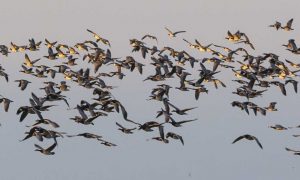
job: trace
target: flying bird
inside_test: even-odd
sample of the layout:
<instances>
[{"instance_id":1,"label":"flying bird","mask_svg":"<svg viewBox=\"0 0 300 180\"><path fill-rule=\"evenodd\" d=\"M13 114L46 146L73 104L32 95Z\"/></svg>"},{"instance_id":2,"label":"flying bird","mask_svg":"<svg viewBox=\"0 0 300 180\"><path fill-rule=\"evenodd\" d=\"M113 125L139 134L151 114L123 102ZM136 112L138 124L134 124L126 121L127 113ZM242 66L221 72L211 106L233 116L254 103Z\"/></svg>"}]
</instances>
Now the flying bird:
<instances>
[{"instance_id":1,"label":"flying bird","mask_svg":"<svg viewBox=\"0 0 300 180\"><path fill-rule=\"evenodd\" d=\"M258 145L262 150L263 148L261 144L258 139L254 136L247 134L240 136L233 141L232 144L236 143L238 141L243 139L250 140L250 141L255 140Z\"/></svg>"},{"instance_id":2,"label":"flying bird","mask_svg":"<svg viewBox=\"0 0 300 180\"><path fill-rule=\"evenodd\" d=\"M289 20L285 26L281 27L283 29L286 31L290 31L295 29L292 28L293 18Z\"/></svg>"},{"instance_id":3,"label":"flying bird","mask_svg":"<svg viewBox=\"0 0 300 180\"><path fill-rule=\"evenodd\" d=\"M174 32L172 31L166 27L165 28L168 32L168 36L171 37L176 37L177 34L187 32L185 31L178 31Z\"/></svg>"},{"instance_id":4,"label":"flying bird","mask_svg":"<svg viewBox=\"0 0 300 180\"><path fill-rule=\"evenodd\" d=\"M277 30L279 30L281 27L281 23L277 21L273 24L271 25L269 25L269 27L273 27Z\"/></svg>"},{"instance_id":5,"label":"flying bird","mask_svg":"<svg viewBox=\"0 0 300 180\"><path fill-rule=\"evenodd\" d=\"M38 148L34 151L38 151L45 155L53 155L56 153L52 151L54 150L54 149L57 145L56 141L55 143L50 146L49 147L45 149L40 146L37 144L35 144L35 147Z\"/></svg>"}]
</instances>

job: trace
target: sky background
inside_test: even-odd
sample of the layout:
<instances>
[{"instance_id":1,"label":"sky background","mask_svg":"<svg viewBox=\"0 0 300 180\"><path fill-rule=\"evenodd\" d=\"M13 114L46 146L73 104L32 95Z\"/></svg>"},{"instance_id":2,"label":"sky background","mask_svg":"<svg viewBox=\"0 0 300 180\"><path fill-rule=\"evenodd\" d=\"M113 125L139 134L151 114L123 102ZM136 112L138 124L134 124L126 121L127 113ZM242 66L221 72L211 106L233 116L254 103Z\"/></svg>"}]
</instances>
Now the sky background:
<instances>
[{"instance_id":1,"label":"sky background","mask_svg":"<svg viewBox=\"0 0 300 180\"><path fill-rule=\"evenodd\" d=\"M28 129L25 125L30 125L33 121L34 115L20 123L15 113L19 106L27 105L31 91L41 96L45 93L37 89L41 87L41 80L31 80L36 82L22 93L12 80L24 78L23 74L18 73L21 64L24 60L24 54L19 53L4 57L0 54L0 62L10 76L9 84L1 77L0 94L15 101L7 114L0 108L1 117L0 138L1 147L0 160L0 179L14 180L22 178L35 180L42 179L104 179L108 180L112 179L171 179L175 180L188 179L252 179L263 180L296 179L300 174L299 168L300 162L299 158L285 151L285 147L300 149L299 139L292 137L293 134L300 134L300 128L281 132L268 128L269 125L280 124L287 126L296 126L300 124L299 94L295 94L291 86L287 87L288 94L285 98L277 88L272 88L262 97L254 100L258 105L267 106L270 101L277 101L278 112L268 113L266 117L249 115L230 105L233 100L245 101L231 93L238 85L231 82L232 74L229 70L215 76L224 81L227 87L216 90L210 85L208 95L201 96L196 102L192 92L186 93L170 89L170 101L182 108L198 107L183 118L189 119L198 118L195 122L186 124L181 128L166 127L166 131L170 130L183 136L186 146L181 145L179 141L172 141L167 145L149 139L158 134L139 131L131 135L125 135L118 131L114 122L118 121L127 127L133 126L122 120L121 114L111 114L106 118L97 119L95 126L84 126L70 122L69 118L79 113L75 110L68 110L62 102L52 103L59 104L44 115L57 122L62 126L57 130L75 134L85 132L96 133L119 146L111 148L106 147L95 141L79 137L59 139L59 143L54 156L44 156L34 151L34 142L44 147L50 145L52 141L40 143L34 138L19 143ZM89 1L63 0L42 1L38 0L19 1L15 0L2 0L0 8L1 16L0 44L8 45L13 42L19 45L28 44L28 39L33 37L37 40L47 39L71 45L92 38L86 29L90 29L110 40L113 57L134 56L137 61L146 64L149 59L142 59L140 53L131 53L129 38L139 38L148 33L158 37L158 47L170 46L176 49L184 49L199 58L205 58L208 54L195 52L189 49L182 38L192 41L197 39L204 44L214 43L234 48L239 47L226 41L227 30L234 31L240 30L247 34L256 48L256 51L248 50L253 55L260 55L265 52L272 52L280 55L281 60L288 59L299 64L299 57L288 52L281 46L292 38L299 42L300 22L299 1L293 0L259 1L261 0L243 1L230 0L224 1L212 0L208 1L198 0L164 0L140 1L136 0L120 1L115 0L107 1L93 0ZM152 67L141 76L136 72L125 72L126 76L122 81L115 78L106 80L107 83L119 87L112 91L114 97L123 103L132 119L139 122L154 120L157 111L162 107L161 103L146 100L157 83L141 81L154 72ZM70 92L64 92L73 108L82 99L88 100L92 97L90 92L73 84ZM267 26L277 21L286 22L294 17L293 32L277 31ZM241 141L233 145L231 143L236 137L248 133L254 135L260 140L264 148L262 151L254 142ZM184 29L187 33L179 34L177 38L170 39L164 27L168 27L175 31ZM39 52L28 52L33 59L45 55L46 50Z\"/></svg>"}]
</instances>

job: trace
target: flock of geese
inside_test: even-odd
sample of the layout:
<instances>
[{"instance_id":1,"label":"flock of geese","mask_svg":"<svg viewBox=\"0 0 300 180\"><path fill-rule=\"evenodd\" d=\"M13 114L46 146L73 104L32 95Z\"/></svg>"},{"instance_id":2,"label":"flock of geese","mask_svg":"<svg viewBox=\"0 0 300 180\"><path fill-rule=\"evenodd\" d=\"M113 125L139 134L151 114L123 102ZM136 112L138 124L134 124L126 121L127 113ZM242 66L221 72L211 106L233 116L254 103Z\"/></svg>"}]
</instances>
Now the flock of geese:
<instances>
[{"instance_id":1,"label":"flock of geese","mask_svg":"<svg viewBox=\"0 0 300 180\"><path fill-rule=\"evenodd\" d=\"M181 108L169 99L169 91L193 92L196 101L200 95L209 91L208 84L213 85L217 90L221 87L226 88L226 84L216 76L225 69L235 75L233 80L238 86L233 94L245 98L245 101L234 101L230 104L249 115L252 111L255 116L260 115L265 116L273 111L277 111L276 102L271 102L262 106L255 104L252 99L263 96L271 87L278 88L278 93L287 96L287 86L291 86L296 94L298 90L297 73L300 69L300 65L289 60L282 61L275 53L266 53L254 57L248 50L255 50L255 46L244 32L238 31L234 33L228 31L225 39L234 44L244 45L235 49L215 44L202 45L196 38L194 43L186 39L183 39L188 48L196 52L207 53L211 57L196 58L184 50L180 50L165 46L161 48L157 47L158 37L148 34L139 39L135 38L129 40L133 53L141 53L141 57L148 60L143 63L136 60L130 55L123 58L112 57L110 41L91 30L87 29L93 39L78 43L72 46L49 41L36 41L32 37L27 45L18 45L12 42L8 46L0 44L0 52L5 58L15 53L24 53L24 60L20 67L19 72L23 74L24 79L17 79L13 81L18 84L21 91L26 91L26 88L32 84L31 78L45 79L40 88L44 92L44 96L37 96L35 92L31 92L28 105L23 105L18 108L16 113L20 116L18 121L23 122L30 115L34 115L36 120L32 125L28 126L29 130L21 141L34 137L41 142L45 139L53 140L53 144L48 147L43 147L35 143L35 150L47 155L53 155L58 143L58 138L67 137L71 138L80 136L84 138L94 139L106 146L118 146L109 141L103 136L87 132L75 134L69 134L54 130L60 127L59 123L45 117L44 112L57 105L52 103L59 101L65 104L66 109L70 110L75 109L78 114L70 118L70 120L83 125L94 125L100 117L104 117L114 112L121 113L123 118L124 122L115 122L117 128L124 134L131 134L139 130L148 132L157 131L158 135L150 139L164 143L168 143L172 140L177 140L184 146L184 141L182 136L174 132L177 127L181 127L186 123L191 123L197 119L188 119L182 118L197 107L191 107ZM157 112L156 118L162 117L161 121L155 120L142 123L132 119L121 102L115 98L111 92L114 87L106 83L107 78L117 78L121 80L126 76L125 72L135 71L143 76L143 68L153 67L154 73L145 77L144 81L153 81L158 83L151 91L148 100L160 101L162 106ZM74 108L69 104L68 99L63 93L70 90L76 85L91 90L91 101L81 100ZM300 50L294 39L290 39L284 47L293 54L300 54ZM232 143L242 140L255 141L262 150L264 148L256 136L245 134L236 138ZM292 25L293 19L290 19L284 27L278 20L271 26L278 30L293 31ZM0 101L4 106L4 111L8 113L10 104L18 103L14 99L1 96ZM0 63L0 75L4 84L12 81L4 68ZM28 53L39 51L42 47L47 48L47 54L37 59ZM166 27L167 34L171 38L176 38L187 31L173 31ZM178 87L173 87L166 83L168 79L178 79ZM277 124L269 127L277 130L286 130L290 128ZM174 127L174 131L165 132L164 127L168 125ZM300 155L300 151L286 148L287 151L291 151L296 155ZM46 65L48 60L57 63L51 67ZM200 73L196 75L187 69L197 69ZM81 63L88 63L92 66L80 66ZM104 66L111 72L104 72ZM125 122L131 126L125 128Z\"/></svg>"}]
</instances>

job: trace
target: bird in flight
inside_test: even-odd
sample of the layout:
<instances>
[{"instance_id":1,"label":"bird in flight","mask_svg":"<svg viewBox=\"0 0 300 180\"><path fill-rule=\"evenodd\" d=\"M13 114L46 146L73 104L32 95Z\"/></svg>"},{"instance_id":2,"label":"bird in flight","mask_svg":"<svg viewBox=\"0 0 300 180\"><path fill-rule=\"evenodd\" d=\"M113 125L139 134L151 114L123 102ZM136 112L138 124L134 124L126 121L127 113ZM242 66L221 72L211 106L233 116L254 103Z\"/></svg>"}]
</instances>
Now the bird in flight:
<instances>
[{"instance_id":1,"label":"bird in flight","mask_svg":"<svg viewBox=\"0 0 300 180\"><path fill-rule=\"evenodd\" d=\"M258 144L261 149L263 149L263 148L261 144L258 139L254 136L247 134L240 136L233 141L232 144L236 143L238 141L243 139L250 140L250 141L255 140L257 144Z\"/></svg>"},{"instance_id":2,"label":"bird in flight","mask_svg":"<svg viewBox=\"0 0 300 180\"><path fill-rule=\"evenodd\" d=\"M281 27L281 23L277 21L273 24L271 25L269 25L269 27L273 27L277 30L279 30Z\"/></svg>"},{"instance_id":3,"label":"bird in flight","mask_svg":"<svg viewBox=\"0 0 300 180\"><path fill-rule=\"evenodd\" d=\"M289 20L285 26L281 27L283 30L288 31L294 30L292 27L293 19L293 18Z\"/></svg>"},{"instance_id":4,"label":"bird in flight","mask_svg":"<svg viewBox=\"0 0 300 180\"><path fill-rule=\"evenodd\" d=\"M172 31L166 27L165 28L168 32L168 36L171 37L176 37L177 34L187 32L185 31L178 31L174 32Z\"/></svg>"},{"instance_id":5,"label":"bird in flight","mask_svg":"<svg viewBox=\"0 0 300 180\"><path fill-rule=\"evenodd\" d=\"M40 146L36 144L35 143L35 147L38 148L34 151L38 151L45 155L53 155L56 153L52 151L54 150L54 149L57 145L56 141L55 143L50 146L49 147L45 149Z\"/></svg>"}]
</instances>

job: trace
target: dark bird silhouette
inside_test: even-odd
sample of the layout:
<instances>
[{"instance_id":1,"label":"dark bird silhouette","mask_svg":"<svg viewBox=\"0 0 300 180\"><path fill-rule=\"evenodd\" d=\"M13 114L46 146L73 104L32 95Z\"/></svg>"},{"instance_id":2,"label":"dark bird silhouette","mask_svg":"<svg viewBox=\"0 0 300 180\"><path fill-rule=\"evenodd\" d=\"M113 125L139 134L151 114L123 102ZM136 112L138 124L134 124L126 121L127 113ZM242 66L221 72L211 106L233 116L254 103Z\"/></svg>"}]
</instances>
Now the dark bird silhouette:
<instances>
[{"instance_id":1,"label":"dark bird silhouette","mask_svg":"<svg viewBox=\"0 0 300 180\"><path fill-rule=\"evenodd\" d=\"M243 139L250 140L250 141L255 140L258 145L262 150L263 148L261 144L258 139L254 136L247 134L240 136L233 141L232 144L233 144L238 141Z\"/></svg>"},{"instance_id":2,"label":"dark bird silhouette","mask_svg":"<svg viewBox=\"0 0 300 180\"><path fill-rule=\"evenodd\" d=\"M8 112L10 104L10 103L14 102L13 101L9 99L4 97L1 95L0 96L1 97L3 98L0 98L0 103L3 103L5 112Z\"/></svg>"},{"instance_id":3,"label":"dark bird silhouette","mask_svg":"<svg viewBox=\"0 0 300 180\"><path fill-rule=\"evenodd\" d=\"M16 80L14 81L19 83L18 86L19 87L20 87L22 91L25 90L29 83L32 83L30 81L23 79L19 80Z\"/></svg>"},{"instance_id":4,"label":"dark bird silhouette","mask_svg":"<svg viewBox=\"0 0 300 180\"><path fill-rule=\"evenodd\" d=\"M143 36L141 40L144 40L146 38L152 39L156 41L157 42L158 42L157 37L156 37L152 35L147 34Z\"/></svg>"},{"instance_id":5,"label":"dark bird silhouette","mask_svg":"<svg viewBox=\"0 0 300 180\"><path fill-rule=\"evenodd\" d=\"M286 147L285 150L291 152L295 155L300 155L300 150L294 150Z\"/></svg>"},{"instance_id":6,"label":"dark bird silhouette","mask_svg":"<svg viewBox=\"0 0 300 180\"><path fill-rule=\"evenodd\" d=\"M187 113L186 112L194 109L198 107L187 108L185 109L180 109L175 106L169 102L168 103L169 105L175 109L171 111L174 112L180 115L187 115Z\"/></svg>"},{"instance_id":7,"label":"dark bird silhouette","mask_svg":"<svg viewBox=\"0 0 300 180\"><path fill-rule=\"evenodd\" d=\"M182 141L181 142L183 146L184 144L184 142L182 136L179 135L172 132L168 132L166 135L166 138L170 138L178 140Z\"/></svg>"},{"instance_id":8,"label":"dark bird silhouette","mask_svg":"<svg viewBox=\"0 0 300 180\"><path fill-rule=\"evenodd\" d=\"M268 107L265 107L266 110L271 111L277 111L277 108L276 110L275 105L278 103L274 102L271 102Z\"/></svg>"},{"instance_id":9,"label":"dark bird silhouette","mask_svg":"<svg viewBox=\"0 0 300 180\"><path fill-rule=\"evenodd\" d=\"M294 88L295 93L297 93L298 85L298 81L297 81L293 79L289 79L285 81L285 85L288 85L286 84L291 83L293 86L293 90Z\"/></svg>"},{"instance_id":10,"label":"dark bird silhouette","mask_svg":"<svg viewBox=\"0 0 300 180\"><path fill-rule=\"evenodd\" d=\"M281 23L277 21L273 24L271 25L269 25L269 27L273 27L277 30L279 30L281 27Z\"/></svg>"},{"instance_id":11,"label":"dark bird silhouette","mask_svg":"<svg viewBox=\"0 0 300 180\"><path fill-rule=\"evenodd\" d=\"M34 151L38 151L45 155L53 155L56 153L52 151L54 150L54 149L57 145L56 141L55 143L50 146L49 147L45 149L40 146L36 144L35 143L35 147L38 148Z\"/></svg>"},{"instance_id":12,"label":"dark bird silhouette","mask_svg":"<svg viewBox=\"0 0 300 180\"><path fill-rule=\"evenodd\" d=\"M91 139L95 139L99 140L103 137L102 136L90 133L79 133L81 134L73 135L67 135L67 137L72 137L81 136L85 138Z\"/></svg>"},{"instance_id":13,"label":"dark bird silhouette","mask_svg":"<svg viewBox=\"0 0 300 180\"><path fill-rule=\"evenodd\" d=\"M197 119L185 120L179 121L175 121L171 116L170 118L171 122L170 123L175 127L181 127L182 125L182 124L194 121L198 120Z\"/></svg>"},{"instance_id":14,"label":"dark bird silhouette","mask_svg":"<svg viewBox=\"0 0 300 180\"><path fill-rule=\"evenodd\" d=\"M185 31L178 31L174 32L172 31L166 27L165 28L168 32L168 36L171 37L176 37L177 34L187 32Z\"/></svg>"},{"instance_id":15,"label":"dark bird silhouette","mask_svg":"<svg viewBox=\"0 0 300 180\"><path fill-rule=\"evenodd\" d=\"M164 132L164 127L162 126L158 126L159 131L159 135L161 135L157 137L153 137L152 139L163 142L164 143L169 143L168 139L166 139Z\"/></svg>"},{"instance_id":16,"label":"dark bird silhouette","mask_svg":"<svg viewBox=\"0 0 300 180\"><path fill-rule=\"evenodd\" d=\"M116 125L120 128L117 130L119 130L126 134L131 134L134 132L131 132L137 128L133 128L129 129L124 127L120 124L117 122L116 121Z\"/></svg>"},{"instance_id":17,"label":"dark bird silhouette","mask_svg":"<svg viewBox=\"0 0 300 180\"><path fill-rule=\"evenodd\" d=\"M49 119L38 119L40 120L36 120L36 122L32 125L30 126L34 126L42 124L50 125L51 127L56 128L60 127L56 122L52 121Z\"/></svg>"}]
</instances>

